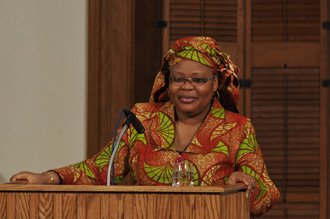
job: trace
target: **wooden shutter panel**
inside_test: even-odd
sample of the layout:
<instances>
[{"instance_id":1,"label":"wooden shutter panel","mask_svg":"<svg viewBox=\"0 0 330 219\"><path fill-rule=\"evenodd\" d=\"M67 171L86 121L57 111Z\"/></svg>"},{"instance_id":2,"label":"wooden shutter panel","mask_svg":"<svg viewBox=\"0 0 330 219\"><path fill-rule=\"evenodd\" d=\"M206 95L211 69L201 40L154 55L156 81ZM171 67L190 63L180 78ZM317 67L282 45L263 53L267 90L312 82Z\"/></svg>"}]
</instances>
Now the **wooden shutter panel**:
<instances>
[{"instance_id":1,"label":"wooden shutter panel","mask_svg":"<svg viewBox=\"0 0 330 219\"><path fill-rule=\"evenodd\" d=\"M292 41L290 42L299 41L320 41L320 0L266 0L268 1L260 0L252 0L252 39L254 42L263 41Z\"/></svg>"},{"instance_id":2,"label":"wooden shutter panel","mask_svg":"<svg viewBox=\"0 0 330 219\"><path fill-rule=\"evenodd\" d=\"M204 5L204 34L213 38L220 42L236 42L237 38L237 0L221 0L217 1L213 0L205 0Z\"/></svg>"},{"instance_id":3,"label":"wooden shutter panel","mask_svg":"<svg viewBox=\"0 0 330 219\"><path fill-rule=\"evenodd\" d=\"M236 42L237 16L237 0L170 0L170 41L175 41L178 39L188 36L195 36L206 35L211 37L220 42Z\"/></svg>"},{"instance_id":4,"label":"wooden shutter panel","mask_svg":"<svg viewBox=\"0 0 330 219\"><path fill-rule=\"evenodd\" d=\"M319 84L320 76L319 68L256 68L252 70L252 77L253 85L251 89L251 119L257 134L257 139L264 155L264 159L266 163L270 176L281 193L281 198L271 211L264 216L264 218L296 218L307 219L319 217L319 195L320 191L319 182L319 177L320 143L319 139L320 127L319 121L320 107L320 88Z\"/></svg>"},{"instance_id":5,"label":"wooden shutter panel","mask_svg":"<svg viewBox=\"0 0 330 219\"><path fill-rule=\"evenodd\" d=\"M201 5L199 0L171 0L170 3L170 41L175 41L178 39L188 36L195 36L202 35L202 22L201 9Z\"/></svg>"}]
</instances>

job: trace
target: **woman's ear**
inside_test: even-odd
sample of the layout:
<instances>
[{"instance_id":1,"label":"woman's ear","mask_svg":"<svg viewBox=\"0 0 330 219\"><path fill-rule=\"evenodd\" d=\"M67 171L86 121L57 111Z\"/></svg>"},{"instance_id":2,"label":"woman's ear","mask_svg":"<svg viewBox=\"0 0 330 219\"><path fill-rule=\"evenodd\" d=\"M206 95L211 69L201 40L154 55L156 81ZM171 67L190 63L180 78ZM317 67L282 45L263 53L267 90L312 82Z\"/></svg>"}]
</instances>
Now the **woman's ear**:
<instances>
[{"instance_id":1,"label":"woman's ear","mask_svg":"<svg viewBox=\"0 0 330 219\"><path fill-rule=\"evenodd\" d=\"M213 92L215 92L218 88L218 84L219 82L217 74L214 78L213 88Z\"/></svg>"}]
</instances>

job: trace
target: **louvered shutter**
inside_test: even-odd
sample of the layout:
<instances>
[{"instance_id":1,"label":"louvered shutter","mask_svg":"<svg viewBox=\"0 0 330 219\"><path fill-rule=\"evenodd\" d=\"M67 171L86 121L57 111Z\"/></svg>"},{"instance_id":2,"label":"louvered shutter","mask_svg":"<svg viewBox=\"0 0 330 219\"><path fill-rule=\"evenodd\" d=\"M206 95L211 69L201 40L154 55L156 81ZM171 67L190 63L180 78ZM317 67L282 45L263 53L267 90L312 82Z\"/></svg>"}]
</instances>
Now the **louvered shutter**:
<instances>
[{"instance_id":1,"label":"louvered shutter","mask_svg":"<svg viewBox=\"0 0 330 219\"><path fill-rule=\"evenodd\" d=\"M285 41L292 42L305 41L303 42L312 41L320 41L320 0L266 0L268 1L260 0L252 0L252 40L256 42L261 41Z\"/></svg>"},{"instance_id":2,"label":"louvered shutter","mask_svg":"<svg viewBox=\"0 0 330 219\"><path fill-rule=\"evenodd\" d=\"M262 149L269 173L271 178L277 186L281 193L281 197L279 201L269 213L264 216L264 218L284 218L288 217L305 218L318 218L319 206L319 177L320 143L319 139L320 127L319 115L320 105L320 85L319 87L320 71L316 68L293 68L289 69L279 68L275 69L261 68L257 68L252 70L252 77L253 85L251 89L251 97L252 113L251 118L257 134L257 139Z\"/></svg>"},{"instance_id":3,"label":"louvered shutter","mask_svg":"<svg viewBox=\"0 0 330 219\"><path fill-rule=\"evenodd\" d=\"M320 0L273 0L267 1L251 0L251 61L249 71L253 84L251 88L251 119L255 127L258 141L262 149L267 167L271 178L278 187L281 193L281 198L271 211L261 218L320 218L320 211L321 207L320 196L321 189L320 184L320 151L322 146L320 142L321 97L320 92L320 80L321 76L320 67Z\"/></svg>"},{"instance_id":4,"label":"louvered shutter","mask_svg":"<svg viewBox=\"0 0 330 219\"><path fill-rule=\"evenodd\" d=\"M170 42L188 36L195 36L204 35L209 36L221 42L236 42L237 16L237 0L170 0Z\"/></svg>"}]
</instances>

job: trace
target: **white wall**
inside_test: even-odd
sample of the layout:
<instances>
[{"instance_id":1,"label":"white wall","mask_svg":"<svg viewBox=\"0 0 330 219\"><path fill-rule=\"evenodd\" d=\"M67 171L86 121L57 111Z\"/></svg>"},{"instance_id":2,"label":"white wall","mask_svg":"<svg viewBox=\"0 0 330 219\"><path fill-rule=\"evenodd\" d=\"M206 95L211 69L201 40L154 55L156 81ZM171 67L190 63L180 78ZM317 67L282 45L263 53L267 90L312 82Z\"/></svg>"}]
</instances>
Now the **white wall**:
<instances>
[{"instance_id":1,"label":"white wall","mask_svg":"<svg viewBox=\"0 0 330 219\"><path fill-rule=\"evenodd\" d=\"M52 168L61 167L65 165L78 162L86 158L86 102L87 32L87 0L0 0L0 183L8 182L11 175L22 170L28 170L34 172L40 172Z\"/></svg>"}]
</instances>

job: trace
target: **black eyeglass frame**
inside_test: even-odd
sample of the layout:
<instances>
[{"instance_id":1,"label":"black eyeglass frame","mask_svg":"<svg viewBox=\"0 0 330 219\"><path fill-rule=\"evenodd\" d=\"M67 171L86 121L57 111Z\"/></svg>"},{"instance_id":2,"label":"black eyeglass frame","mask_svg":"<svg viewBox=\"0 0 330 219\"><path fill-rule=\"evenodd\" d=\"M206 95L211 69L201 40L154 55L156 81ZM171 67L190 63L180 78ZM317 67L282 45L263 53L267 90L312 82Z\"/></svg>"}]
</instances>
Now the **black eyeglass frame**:
<instances>
[{"instance_id":1,"label":"black eyeglass frame","mask_svg":"<svg viewBox=\"0 0 330 219\"><path fill-rule=\"evenodd\" d=\"M191 78L187 79L183 78L178 78L181 79L182 79L182 81L176 82L174 83L181 83L177 85L179 86L180 84L181 86L185 84L185 82L187 82L188 81L192 86L193 84L192 85L192 80L196 79L197 78ZM198 79L202 79L202 83L195 82L196 84L201 85L205 84L207 82L212 79L217 75L215 74L214 74L208 78L204 79L205 78L198 78ZM174 78L171 78L169 75L169 79L170 83L173 82Z\"/></svg>"}]
</instances>

